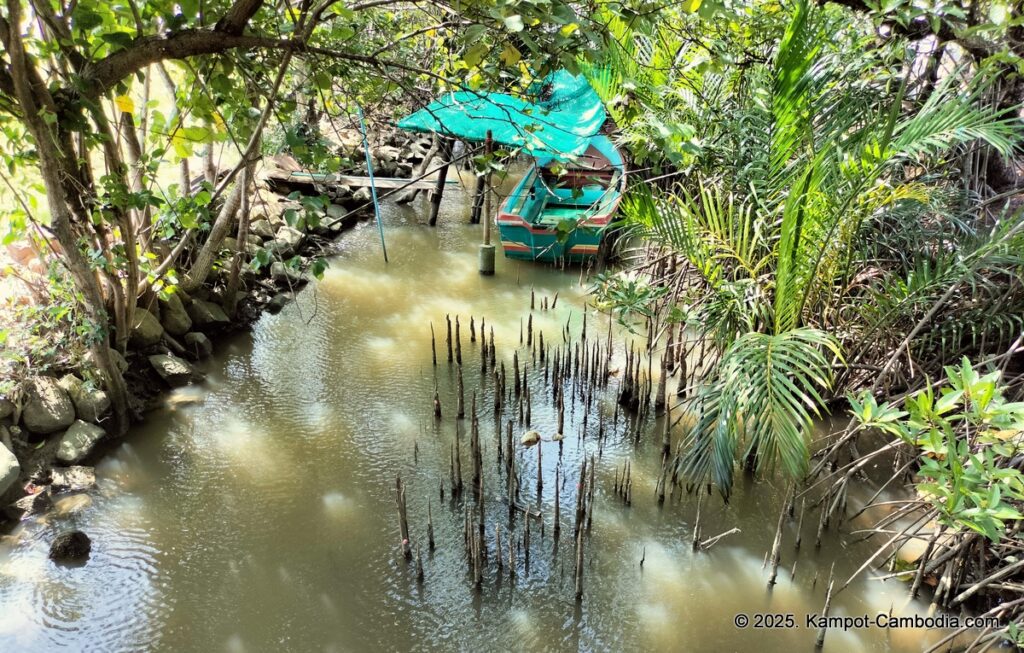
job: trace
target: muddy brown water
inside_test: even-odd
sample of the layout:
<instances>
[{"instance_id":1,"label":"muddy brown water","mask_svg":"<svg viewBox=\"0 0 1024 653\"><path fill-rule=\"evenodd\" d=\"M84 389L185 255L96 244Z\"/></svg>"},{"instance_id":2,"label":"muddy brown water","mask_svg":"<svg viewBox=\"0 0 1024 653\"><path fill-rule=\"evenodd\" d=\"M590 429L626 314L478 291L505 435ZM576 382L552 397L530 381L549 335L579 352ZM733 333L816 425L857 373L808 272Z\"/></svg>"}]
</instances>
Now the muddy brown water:
<instances>
[{"instance_id":1,"label":"muddy brown water","mask_svg":"<svg viewBox=\"0 0 1024 653\"><path fill-rule=\"evenodd\" d=\"M809 512L794 580L795 524L786 524L778 584L769 592L762 563L770 548L785 487L781 481L742 481L732 502L704 501L702 523L705 537L740 527L706 553L694 553L689 546L696 503L676 494L659 507L655 499L661 431L651 423L637 445L622 423L610 428L598 463L593 532L587 541L584 599L573 601L572 508L580 456L597 452L596 418L580 440L581 408L567 408L568 434L560 461L557 444L544 443L543 537L534 523L529 571L520 552L515 581L489 564L480 593L473 590L463 550L464 501L438 500L438 482L448 485L449 452L454 435L454 373L444 359L444 315L461 315L467 402L478 391L487 491L488 539L493 548L493 524L501 523L507 540L507 509L500 496L490 384L479 379L479 344L468 343L468 317L495 327L498 357L510 365L533 287L538 298L560 296L554 311L534 310L534 328L555 344L565 323L577 337L586 300L578 269L563 271L499 258L494 278L478 276L475 256L481 228L465 224L466 202L449 192L438 229L419 225L426 206L385 207L390 265L382 263L375 226L366 222L345 236L324 280L310 286L278 316L264 315L252 332L222 344L202 384L176 391L98 465L100 488L89 496L63 499L56 514L23 524L0 549L0 651L249 651L498 650L812 651L816 633L804 617L821 611L830 567L840 585L872 549L850 537L827 537L820 549L813 547L816 518ZM927 614L926 604L908 601L904 583L863 578L834 598L832 615ZM917 651L939 631L873 628L828 631L826 651ZM92 558L81 568L59 567L47 560L47 544L60 529L79 527L93 538ZM423 585L400 554L393 479L399 472L406 481L413 543L424 546ZM528 373L534 393L532 429L552 435L557 417L538 369ZM797 627L786 630L737 629L733 617L767 612L794 614ZM628 508L611 492L615 470L628 457L633 463L633 505ZM563 467L561 544L553 547L550 528L556 463ZM526 501L535 502L536 453L518 448ZM425 532L428 498L431 502L438 549L427 554ZM435 372L446 414L438 424L431 413ZM429 322L438 334L439 366L431 366ZM588 321L602 338L608 320L591 309Z\"/></svg>"}]
</instances>

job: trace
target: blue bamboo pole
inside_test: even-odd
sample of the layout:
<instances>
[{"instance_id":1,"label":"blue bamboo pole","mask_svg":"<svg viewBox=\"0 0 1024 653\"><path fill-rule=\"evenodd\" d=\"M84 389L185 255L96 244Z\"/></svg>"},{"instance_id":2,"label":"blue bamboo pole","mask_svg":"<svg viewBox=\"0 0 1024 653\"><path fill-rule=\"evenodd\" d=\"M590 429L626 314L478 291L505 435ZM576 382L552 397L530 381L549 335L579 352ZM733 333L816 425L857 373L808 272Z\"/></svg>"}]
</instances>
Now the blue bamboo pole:
<instances>
[{"instance_id":1,"label":"blue bamboo pole","mask_svg":"<svg viewBox=\"0 0 1024 653\"><path fill-rule=\"evenodd\" d=\"M374 206L376 220L380 237L385 264L388 259L377 193L375 185L372 158L368 142L367 133L363 112L361 106L357 105L357 111L360 123L362 134L362 139L366 160L368 175L370 182L371 193Z\"/></svg>"}]
</instances>

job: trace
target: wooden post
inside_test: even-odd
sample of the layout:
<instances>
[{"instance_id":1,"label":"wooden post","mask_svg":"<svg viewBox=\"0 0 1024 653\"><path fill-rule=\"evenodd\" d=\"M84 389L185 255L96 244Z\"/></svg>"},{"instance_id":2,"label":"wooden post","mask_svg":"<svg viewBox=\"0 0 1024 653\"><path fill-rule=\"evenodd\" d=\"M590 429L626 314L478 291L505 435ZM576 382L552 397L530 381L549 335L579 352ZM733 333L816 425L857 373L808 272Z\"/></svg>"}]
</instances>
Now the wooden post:
<instances>
[{"instance_id":1,"label":"wooden post","mask_svg":"<svg viewBox=\"0 0 1024 653\"><path fill-rule=\"evenodd\" d=\"M401 546L404 557L408 560L412 560L412 549L410 541L406 507L405 489L400 477L396 476L396 499L399 515Z\"/></svg>"},{"instance_id":2,"label":"wooden post","mask_svg":"<svg viewBox=\"0 0 1024 653\"><path fill-rule=\"evenodd\" d=\"M439 154L444 159L445 164L437 173L437 177L434 188L429 197L430 201L429 226L436 226L440 206L446 182L450 161L452 149L450 140L442 137Z\"/></svg>"}]
</instances>

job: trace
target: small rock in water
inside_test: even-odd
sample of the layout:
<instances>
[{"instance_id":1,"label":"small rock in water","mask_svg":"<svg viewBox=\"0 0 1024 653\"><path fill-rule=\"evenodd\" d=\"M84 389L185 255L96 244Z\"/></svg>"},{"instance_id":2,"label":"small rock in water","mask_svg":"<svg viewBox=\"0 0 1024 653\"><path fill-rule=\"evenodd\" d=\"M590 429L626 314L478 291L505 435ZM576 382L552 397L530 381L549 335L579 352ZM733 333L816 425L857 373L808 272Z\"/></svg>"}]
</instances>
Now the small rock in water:
<instances>
[{"instance_id":1,"label":"small rock in water","mask_svg":"<svg viewBox=\"0 0 1024 653\"><path fill-rule=\"evenodd\" d=\"M282 292L274 296L266 305L266 310L272 314L278 314L291 300L293 295L289 292Z\"/></svg>"},{"instance_id":2,"label":"small rock in water","mask_svg":"<svg viewBox=\"0 0 1024 653\"><path fill-rule=\"evenodd\" d=\"M60 533L50 546L49 558L57 562L78 562L87 559L91 550L91 540L85 533L76 530Z\"/></svg>"},{"instance_id":3,"label":"small rock in water","mask_svg":"<svg viewBox=\"0 0 1024 653\"><path fill-rule=\"evenodd\" d=\"M534 430L531 430L524 433L521 438L521 444L527 447L533 446L539 443L541 439L540 433Z\"/></svg>"},{"instance_id":4,"label":"small rock in water","mask_svg":"<svg viewBox=\"0 0 1024 653\"><path fill-rule=\"evenodd\" d=\"M195 371L191 365L185 361L173 355L153 355L149 357L149 362L157 373L166 383L172 387L179 387L190 383L197 379L199 375Z\"/></svg>"},{"instance_id":5,"label":"small rock in water","mask_svg":"<svg viewBox=\"0 0 1024 653\"><path fill-rule=\"evenodd\" d=\"M562 433L557 433L553 436L552 437L552 441L560 441L564 440L564 434Z\"/></svg>"},{"instance_id":6,"label":"small rock in water","mask_svg":"<svg viewBox=\"0 0 1024 653\"><path fill-rule=\"evenodd\" d=\"M30 494L20 499L13 504L16 511L20 513L21 520L48 511L53 505L49 490L43 490L34 494Z\"/></svg>"},{"instance_id":7,"label":"small rock in water","mask_svg":"<svg viewBox=\"0 0 1024 653\"><path fill-rule=\"evenodd\" d=\"M86 494L75 494L62 497L55 501L53 510L54 514L58 517L64 518L81 512L92 505L93 501L92 497Z\"/></svg>"},{"instance_id":8,"label":"small rock in water","mask_svg":"<svg viewBox=\"0 0 1024 653\"><path fill-rule=\"evenodd\" d=\"M187 351L198 359L209 357L213 352L213 347L212 343L206 335L200 332L189 332L184 337L184 342Z\"/></svg>"},{"instance_id":9,"label":"small rock in water","mask_svg":"<svg viewBox=\"0 0 1024 653\"><path fill-rule=\"evenodd\" d=\"M68 467L54 467L51 471L51 490L58 493L63 492L75 492L93 488L96 484L95 468L86 466L70 466Z\"/></svg>"}]
</instances>

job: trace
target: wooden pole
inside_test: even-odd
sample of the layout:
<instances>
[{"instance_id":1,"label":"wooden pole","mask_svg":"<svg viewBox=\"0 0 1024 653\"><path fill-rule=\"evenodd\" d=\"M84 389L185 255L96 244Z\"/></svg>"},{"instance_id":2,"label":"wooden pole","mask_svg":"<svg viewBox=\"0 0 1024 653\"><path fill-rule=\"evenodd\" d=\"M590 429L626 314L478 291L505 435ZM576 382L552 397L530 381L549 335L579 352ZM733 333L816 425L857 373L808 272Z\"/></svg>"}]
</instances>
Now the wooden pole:
<instances>
[{"instance_id":1,"label":"wooden pole","mask_svg":"<svg viewBox=\"0 0 1024 653\"><path fill-rule=\"evenodd\" d=\"M429 197L430 201L429 226L436 226L440 206L446 182L450 161L452 149L450 140L442 137L440 149L440 155L445 160L445 165L438 170L435 186Z\"/></svg>"},{"instance_id":2,"label":"wooden pole","mask_svg":"<svg viewBox=\"0 0 1024 653\"><path fill-rule=\"evenodd\" d=\"M401 542L401 546L404 557L408 560L412 560L412 549L410 541L406 507L405 488L400 478L396 475L396 499L399 515L399 521Z\"/></svg>"}]
</instances>

